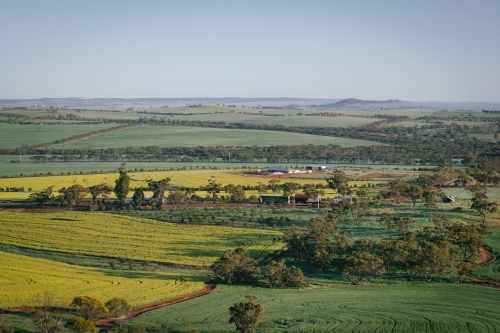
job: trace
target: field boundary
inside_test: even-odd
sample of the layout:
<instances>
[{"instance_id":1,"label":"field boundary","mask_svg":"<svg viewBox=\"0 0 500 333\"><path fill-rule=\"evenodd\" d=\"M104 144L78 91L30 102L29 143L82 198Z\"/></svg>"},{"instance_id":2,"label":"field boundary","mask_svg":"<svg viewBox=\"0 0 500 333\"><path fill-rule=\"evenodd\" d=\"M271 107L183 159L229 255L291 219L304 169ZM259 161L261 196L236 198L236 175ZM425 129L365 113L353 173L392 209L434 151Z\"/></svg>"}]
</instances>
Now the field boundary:
<instances>
[{"instance_id":1,"label":"field boundary","mask_svg":"<svg viewBox=\"0 0 500 333\"><path fill-rule=\"evenodd\" d=\"M135 308L129 313L123 316L117 318L113 318L105 319L94 322L96 326L106 327L115 322L134 318L134 317L143 313L163 307L175 304L196 298L211 293L215 289L218 282L217 280L213 280L206 284L204 288L198 291L192 293L161 301L150 304L140 307Z\"/></svg>"}]
</instances>

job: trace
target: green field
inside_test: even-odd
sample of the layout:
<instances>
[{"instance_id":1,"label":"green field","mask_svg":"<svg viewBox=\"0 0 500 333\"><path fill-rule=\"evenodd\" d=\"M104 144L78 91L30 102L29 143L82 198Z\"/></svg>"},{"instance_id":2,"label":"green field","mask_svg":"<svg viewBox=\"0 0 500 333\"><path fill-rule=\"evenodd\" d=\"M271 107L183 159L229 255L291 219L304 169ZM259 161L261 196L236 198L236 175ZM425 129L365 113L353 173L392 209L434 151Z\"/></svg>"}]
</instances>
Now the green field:
<instances>
[{"instance_id":1,"label":"green field","mask_svg":"<svg viewBox=\"0 0 500 333\"><path fill-rule=\"evenodd\" d=\"M321 145L332 144L336 144L346 147L380 145L380 143L364 140L331 137L292 133L256 130L229 129L207 128L167 126L146 126L136 127L117 132L104 134L97 137L54 146L60 148L112 148L132 146L186 147L195 146L245 146L262 145L267 146L271 145L306 144L317 144Z\"/></svg>"},{"instance_id":2,"label":"green field","mask_svg":"<svg viewBox=\"0 0 500 333\"><path fill-rule=\"evenodd\" d=\"M497 332L500 325L500 298L493 295L498 292L488 288L464 285L442 284L395 284L397 285L324 288L299 290L275 290L251 287L235 287L219 286L215 293L196 299L146 313L135 318L129 325L145 326L149 331L154 331L162 323L172 324L178 330L185 332L194 327L201 332L234 332L234 325L228 323L229 315L228 308L234 303L243 299L246 294L256 295L264 308L264 318L257 328L257 332L397 332L405 333L414 332Z\"/></svg>"},{"instance_id":3,"label":"green field","mask_svg":"<svg viewBox=\"0 0 500 333\"><path fill-rule=\"evenodd\" d=\"M343 127L360 126L372 123L381 119L344 116L331 117L319 116L311 116L291 114L283 116L269 116L254 114L235 113L233 114L206 114L183 116L174 116L168 119L173 119L195 121L195 120L204 121L226 121L230 123L238 122L238 123L261 124L275 125L294 126L328 127ZM313 114L316 112L304 111L304 114ZM276 113L281 114L283 110L276 110ZM251 113L257 113L257 110L250 110ZM267 114L271 111L267 110Z\"/></svg>"},{"instance_id":4,"label":"green field","mask_svg":"<svg viewBox=\"0 0 500 333\"><path fill-rule=\"evenodd\" d=\"M116 124L75 125L24 125L0 123L0 149L5 148L15 148L24 145L34 145L44 143L52 142L56 140L63 139L68 137L105 129L116 126Z\"/></svg>"},{"instance_id":5,"label":"green field","mask_svg":"<svg viewBox=\"0 0 500 333\"><path fill-rule=\"evenodd\" d=\"M350 111L338 111L345 115L357 115L372 116L379 115L400 116L408 116L412 120L416 118L426 116L428 116L434 111L430 110L407 109L403 110L372 110Z\"/></svg>"},{"instance_id":6,"label":"green field","mask_svg":"<svg viewBox=\"0 0 500 333\"><path fill-rule=\"evenodd\" d=\"M474 274L480 277L491 280L500 281L500 229L499 227L491 229L491 236L486 240L485 245L491 254L491 260L483 265L478 266L474 270Z\"/></svg>"},{"instance_id":7,"label":"green field","mask_svg":"<svg viewBox=\"0 0 500 333\"><path fill-rule=\"evenodd\" d=\"M76 266L44 259L34 258L21 255L0 252L0 279L2 286L0 290L0 308L34 306L35 298L49 292L54 300L67 307L74 297L83 295L94 296L104 300L119 297L126 299L135 306L143 305L178 296L203 289L206 278L190 274L143 271L122 271L111 269L100 269Z\"/></svg>"},{"instance_id":8,"label":"green field","mask_svg":"<svg viewBox=\"0 0 500 333\"><path fill-rule=\"evenodd\" d=\"M494 113L474 112L470 112L464 111L466 112L458 111L441 111L434 115L434 117L452 118L453 117L466 118L470 117L477 118L498 118L500 121L500 113Z\"/></svg>"},{"instance_id":9,"label":"green field","mask_svg":"<svg viewBox=\"0 0 500 333\"><path fill-rule=\"evenodd\" d=\"M256 258L260 258L273 251L282 248L281 233L273 231L180 225L137 218L107 214L67 212L41 213L37 214L0 212L0 243L36 249L122 258L208 267L228 249L233 249L239 246L244 247Z\"/></svg>"}]
</instances>

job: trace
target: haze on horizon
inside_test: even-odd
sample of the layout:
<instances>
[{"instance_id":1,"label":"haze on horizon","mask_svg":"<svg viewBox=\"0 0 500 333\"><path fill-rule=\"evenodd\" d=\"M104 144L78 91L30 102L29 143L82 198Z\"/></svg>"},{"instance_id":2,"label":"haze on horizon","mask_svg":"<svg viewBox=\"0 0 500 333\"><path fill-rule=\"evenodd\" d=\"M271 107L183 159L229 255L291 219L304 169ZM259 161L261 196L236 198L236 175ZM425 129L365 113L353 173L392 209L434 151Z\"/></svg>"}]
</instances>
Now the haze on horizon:
<instances>
[{"instance_id":1,"label":"haze on horizon","mask_svg":"<svg viewBox=\"0 0 500 333\"><path fill-rule=\"evenodd\" d=\"M254 1L250 2L212 1L95 1L75 2L49 1L5 1L0 3L0 99L16 99L49 97L118 98L179 97L291 97L332 99L352 97L371 100L399 99L409 101L477 101L500 102L500 41L498 37L500 2L495 0L471 1L338 1Z\"/></svg>"}]
</instances>

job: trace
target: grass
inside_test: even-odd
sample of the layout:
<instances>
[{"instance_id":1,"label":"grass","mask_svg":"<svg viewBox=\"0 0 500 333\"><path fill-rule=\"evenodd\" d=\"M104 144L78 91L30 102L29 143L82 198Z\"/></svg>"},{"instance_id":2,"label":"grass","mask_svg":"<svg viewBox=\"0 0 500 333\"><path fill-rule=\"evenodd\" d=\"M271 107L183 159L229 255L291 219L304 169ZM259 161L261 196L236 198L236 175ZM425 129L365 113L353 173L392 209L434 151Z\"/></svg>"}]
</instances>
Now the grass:
<instances>
[{"instance_id":1,"label":"grass","mask_svg":"<svg viewBox=\"0 0 500 333\"><path fill-rule=\"evenodd\" d=\"M7 148L15 148L24 145L32 145L51 142L73 136L100 130L116 126L116 124L75 125L24 125L0 123L0 149ZM12 156L12 159L19 160L19 156L16 157Z\"/></svg>"},{"instance_id":2,"label":"grass","mask_svg":"<svg viewBox=\"0 0 500 333\"><path fill-rule=\"evenodd\" d=\"M334 144L346 147L380 145L380 143L364 140L332 137L304 134L256 130L232 129L207 128L168 126L152 126L144 125L113 133L109 133L83 140L58 145L54 147L61 148L115 148L133 146L185 147L198 146L251 146L255 145L262 146L295 144L312 144L321 145Z\"/></svg>"},{"instance_id":3,"label":"grass","mask_svg":"<svg viewBox=\"0 0 500 333\"><path fill-rule=\"evenodd\" d=\"M258 259L275 250L282 248L281 233L273 231L240 229L223 227L177 225L169 223L109 214L68 212L40 213L23 213L1 212L0 217L0 243L35 249L129 259L208 267L227 250L240 246L246 248L254 258Z\"/></svg>"},{"instance_id":4,"label":"grass","mask_svg":"<svg viewBox=\"0 0 500 333\"><path fill-rule=\"evenodd\" d=\"M98 269L71 265L38 258L34 258L10 253L0 252L0 281L2 281L2 288L0 292L0 307L5 308L14 307L33 306L37 296L49 293L62 304L67 306L75 296L85 295L97 297L105 301L114 297L126 298L133 306L143 305L157 301L182 295L202 289L206 278L199 276L178 273L126 271L122 271L110 269Z\"/></svg>"},{"instance_id":5,"label":"grass","mask_svg":"<svg viewBox=\"0 0 500 333\"><path fill-rule=\"evenodd\" d=\"M397 284L381 286L375 285L354 287L350 286L299 290L273 290L264 288L219 286L214 293L182 303L149 312L135 318L130 325L144 326L150 331L156 330L161 323L169 323L182 332L195 328L203 332L234 332L234 325L228 323L229 315L228 307L244 298L247 294L256 295L260 304L264 306L264 316L256 332L432 332L495 332L500 324L500 298L492 296L493 290L478 286L443 284Z\"/></svg>"}]
</instances>

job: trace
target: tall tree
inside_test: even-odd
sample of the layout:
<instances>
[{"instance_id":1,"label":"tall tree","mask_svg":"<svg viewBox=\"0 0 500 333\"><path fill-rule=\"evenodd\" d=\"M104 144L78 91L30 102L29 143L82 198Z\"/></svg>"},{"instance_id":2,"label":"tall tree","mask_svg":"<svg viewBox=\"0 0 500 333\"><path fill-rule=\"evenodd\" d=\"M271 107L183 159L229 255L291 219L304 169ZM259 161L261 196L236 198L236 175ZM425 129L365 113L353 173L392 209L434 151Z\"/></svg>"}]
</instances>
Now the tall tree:
<instances>
[{"instance_id":1,"label":"tall tree","mask_svg":"<svg viewBox=\"0 0 500 333\"><path fill-rule=\"evenodd\" d=\"M119 177L115 181L115 185L114 190L113 190L115 194L120 206L125 206L125 200L129 192L130 177L129 177L125 168L126 167L126 163L122 163L121 166L118 171L119 173Z\"/></svg>"},{"instance_id":2,"label":"tall tree","mask_svg":"<svg viewBox=\"0 0 500 333\"><path fill-rule=\"evenodd\" d=\"M63 204L71 208L78 206L88 193L88 189L80 185L73 185L67 188L63 187L64 188L59 189L59 201Z\"/></svg>"},{"instance_id":3,"label":"tall tree","mask_svg":"<svg viewBox=\"0 0 500 333\"><path fill-rule=\"evenodd\" d=\"M476 197L472 198L472 202L471 209L472 209L476 210L481 217L482 219L482 224L486 223L486 220L487 214L492 213L497 211L498 204L494 202L490 202L485 196L474 196Z\"/></svg>"},{"instance_id":4,"label":"tall tree","mask_svg":"<svg viewBox=\"0 0 500 333\"><path fill-rule=\"evenodd\" d=\"M355 198L355 199L352 204L348 206L352 217L354 221L356 224L360 224L362 218L367 215L371 213L371 209L367 203L363 202L358 198Z\"/></svg>"},{"instance_id":5,"label":"tall tree","mask_svg":"<svg viewBox=\"0 0 500 333\"><path fill-rule=\"evenodd\" d=\"M212 195L212 199L214 204L216 203L218 197L218 193L220 193L222 189L222 186L219 182L218 184L214 176L212 176L212 177L209 181L208 179L208 184L205 188L208 194Z\"/></svg>"},{"instance_id":6,"label":"tall tree","mask_svg":"<svg viewBox=\"0 0 500 333\"><path fill-rule=\"evenodd\" d=\"M339 194L343 195L346 194L348 187L347 183L349 179L345 174L344 172L339 170L334 170L330 176L326 178L329 187L334 190Z\"/></svg>"},{"instance_id":7,"label":"tall tree","mask_svg":"<svg viewBox=\"0 0 500 333\"><path fill-rule=\"evenodd\" d=\"M113 316L115 318L117 318L124 314L128 313L132 308L132 307L125 299L121 298L114 297L105 303L105 305Z\"/></svg>"},{"instance_id":8,"label":"tall tree","mask_svg":"<svg viewBox=\"0 0 500 333\"><path fill-rule=\"evenodd\" d=\"M342 273L345 278L353 284L356 285L360 283L364 278L372 276L379 276L385 274L385 269L383 260L372 255L369 251L360 249L355 251L349 256L347 258L346 262L346 266Z\"/></svg>"},{"instance_id":9,"label":"tall tree","mask_svg":"<svg viewBox=\"0 0 500 333\"><path fill-rule=\"evenodd\" d=\"M253 333L255 328L258 324L263 316L264 312L263 305L254 303L258 298L254 296L248 295L244 297L248 300L235 303L229 308L230 316L229 323L234 323L236 326L236 330L242 333Z\"/></svg>"},{"instance_id":10,"label":"tall tree","mask_svg":"<svg viewBox=\"0 0 500 333\"><path fill-rule=\"evenodd\" d=\"M271 189L274 194L278 194L281 190L281 181L277 179L271 179L270 181L269 179L268 185Z\"/></svg>"},{"instance_id":11,"label":"tall tree","mask_svg":"<svg viewBox=\"0 0 500 333\"><path fill-rule=\"evenodd\" d=\"M105 304L96 297L86 296L79 296L75 297L70 305L75 308L83 315L85 319L91 319L95 320L101 317L105 314L109 312L108 308L104 305Z\"/></svg>"},{"instance_id":12,"label":"tall tree","mask_svg":"<svg viewBox=\"0 0 500 333\"><path fill-rule=\"evenodd\" d=\"M176 208L187 200L187 192L179 189L172 189L169 194L168 197L168 201L172 206L172 210L175 210Z\"/></svg>"},{"instance_id":13,"label":"tall tree","mask_svg":"<svg viewBox=\"0 0 500 333\"><path fill-rule=\"evenodd\" d=\"M145 203L144 200L144 189L141 187L134 189L134 194L132 198L133 204L135 208L140 209L141 206Z\"/></svg>"},{"instance_id":14,"label":"tall tree","mask_svg":"<svg viewBox=\"0 0 500 333\"><path fill-rule=\"evenodd\" d=\"M307 255L309 247L308 242L307 234L305 232L301 232L296 226L294 226L284 234L283 240L286 244L287 249L290 253L297 261L301 261L305 259Z\"/></svg>"},{"instance_id":15,"label":"tall tree","mask_svg":"<svg viewBox=\"0 0 500 333\"><path fill-rule=\"evenodd\" d=\"M51 186L39 192L35 192L29 195L29 201L33 204L39 204L42 208L47 202L51 202L54 200L53 187L55 186Z\"/></svg>"},{"instance_id":16,"label":"tall tree","mask_svg":"<svg viewBox=\"0 0 500 333\"><path fill-rule=\"evenodd\" d=\"M158 181L148 180L148 189L153 192L153 198L152 198L155 202L156 208L161 211L165 196L165 191L167 191L169 186L169 181L170 183L171 179L172 178L168 177Z\"/></svg>"},{"instance_id":17,"label":"tall tree","mask_svg":"<svg viewBox=\"0 0 500 333\"><path fill-rule=\"evenodd\" d=\"M294 182L286 182L282 184L282 188L284 192L284 195L288 196L292 196L293 195L295 191L299 190L302 186L298 183Z\"/></svg>"},{"instance_id":18,"label":"tall tree","mask_svg":"<svg viewBox=\"0 0 500 333\"><path fill-rule=\"evenodd\" d=\"M101 184L88 187L88 191L89 191L92 197L92 202L95 202L101 196L103 201L104 200L113 192L113 189L109 185L105 183L101 183Z\"/></svg>"},{"instance_id":19,"label":"tall tree","mask_svg":"<svg viewBox=\"0 0 500 333\"><path fill-rule=\"evenodd\" d=\"M253 282L257 280L258 268L257 263L244 248L237 248L234 250L229 250L212 264L210 268L216 275L225 279L229 285L235 282Z\"/></svg>"}]
</instances>

